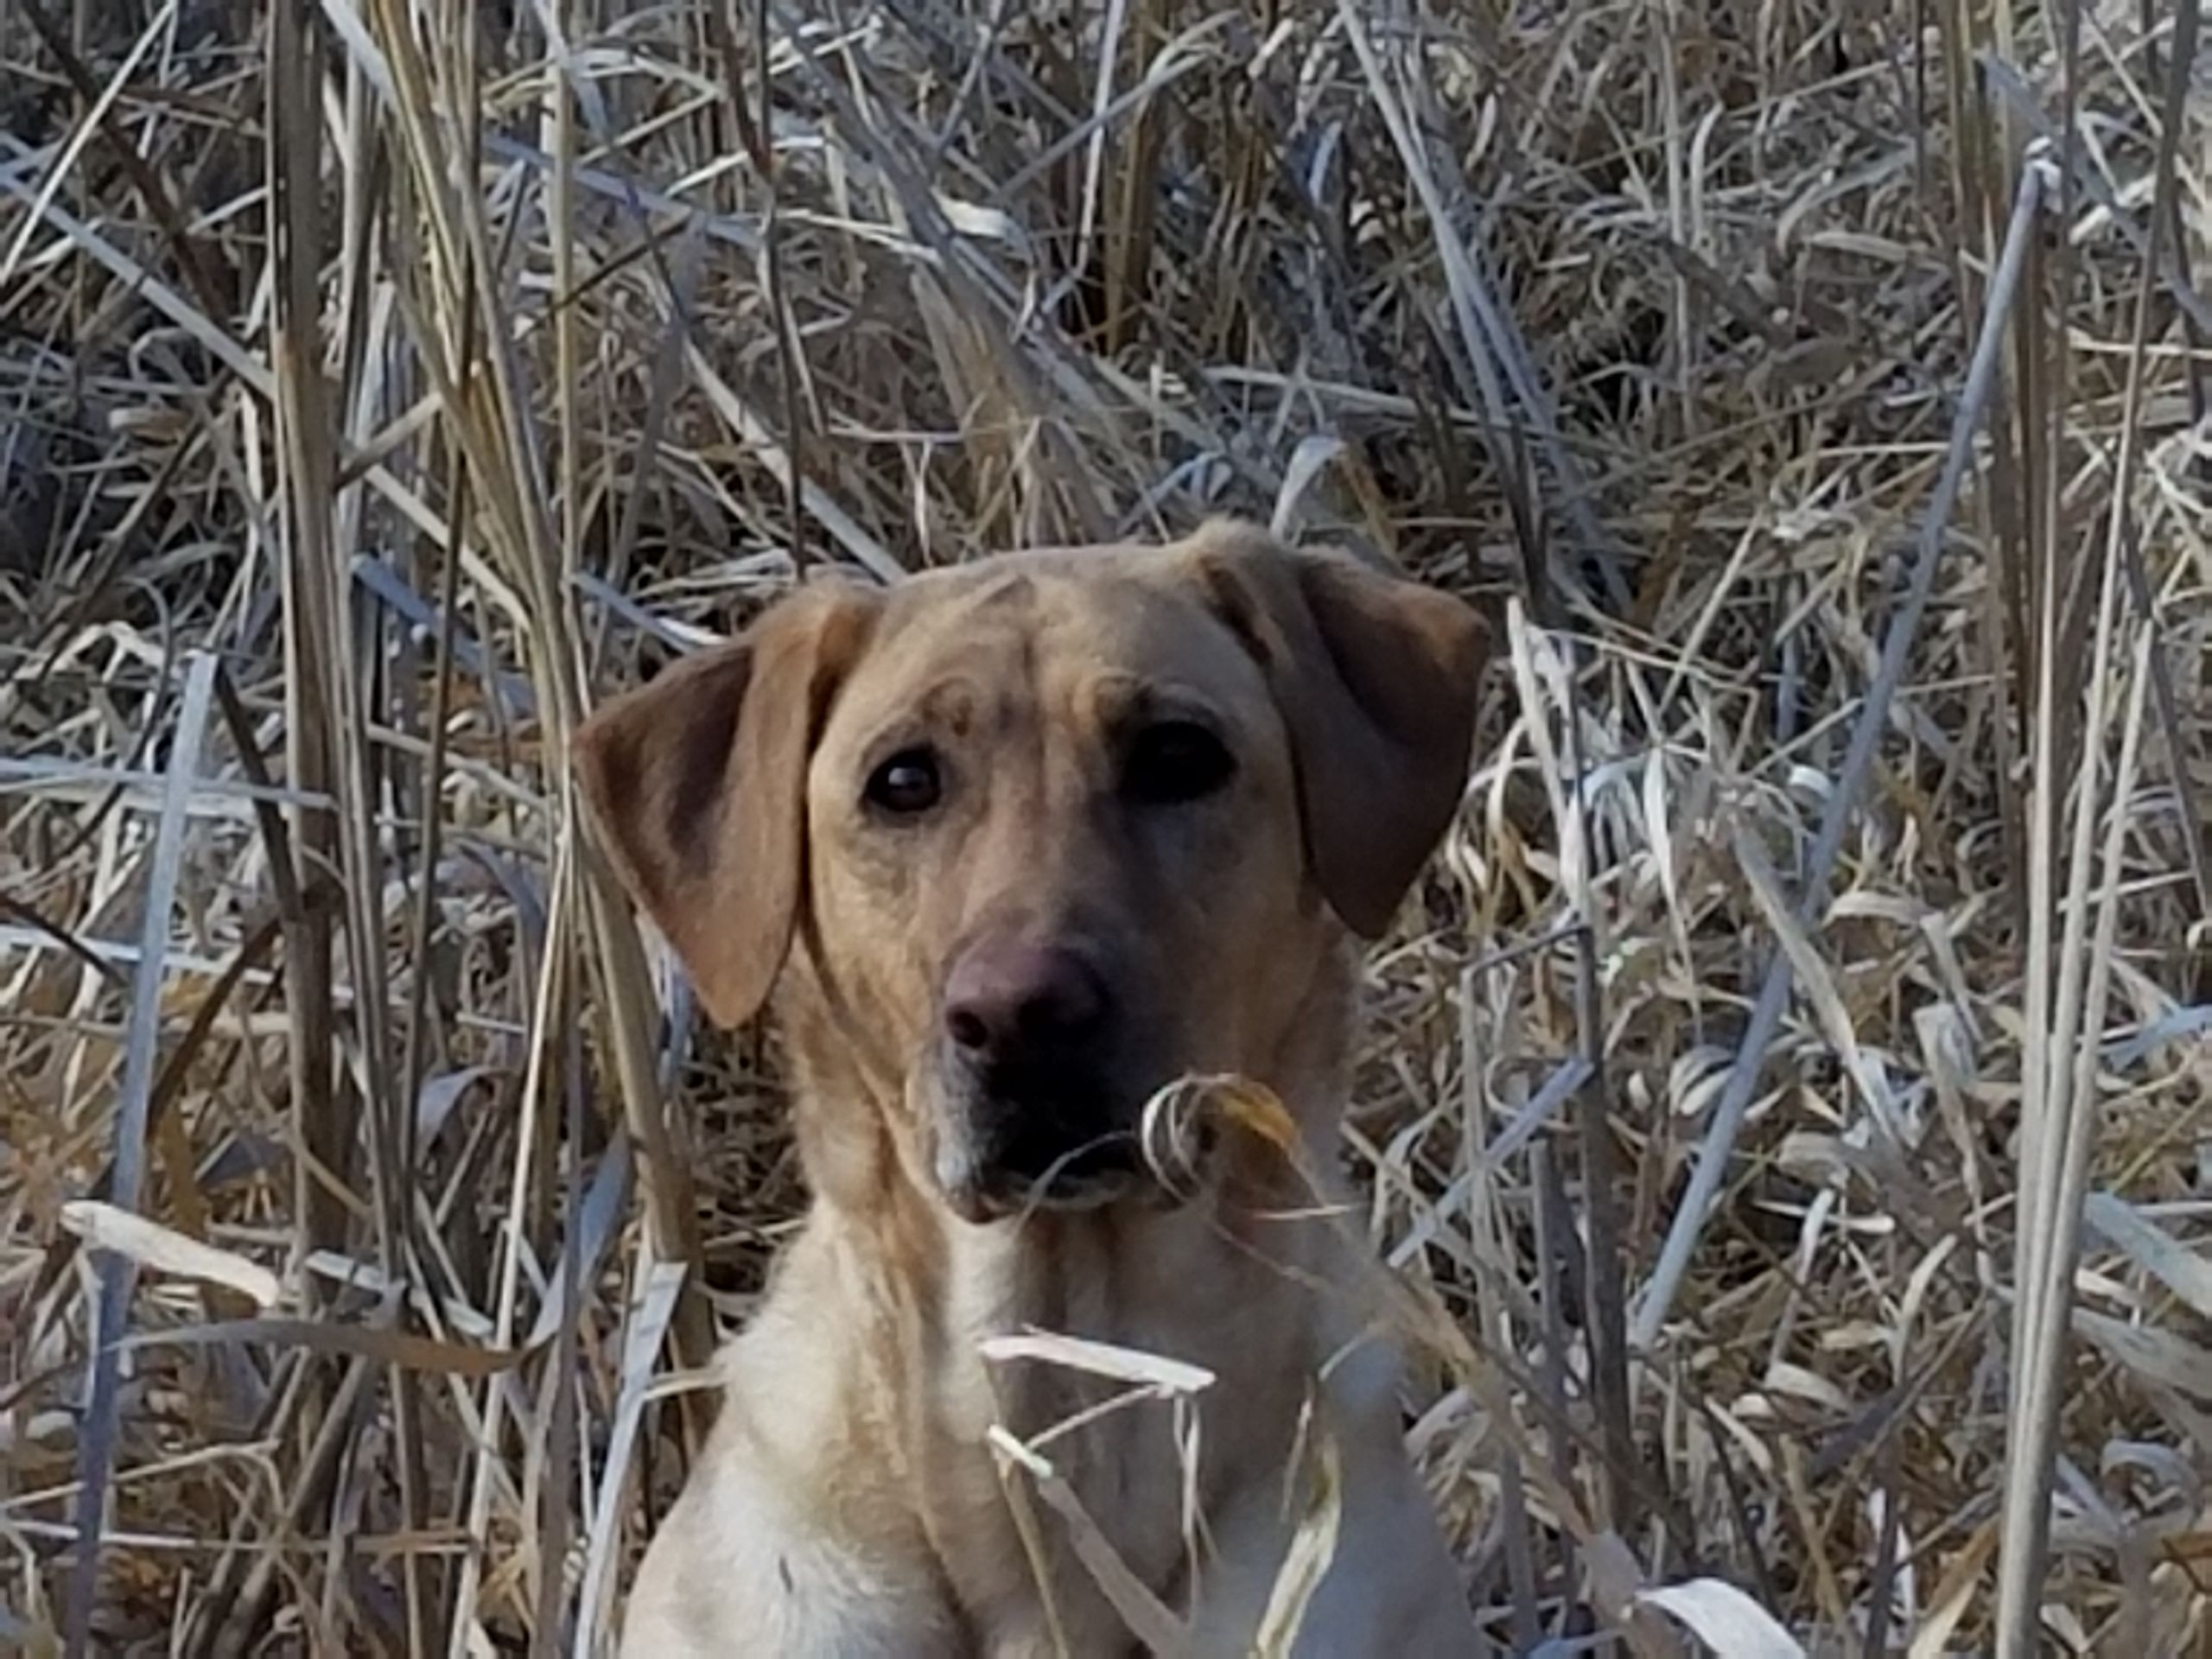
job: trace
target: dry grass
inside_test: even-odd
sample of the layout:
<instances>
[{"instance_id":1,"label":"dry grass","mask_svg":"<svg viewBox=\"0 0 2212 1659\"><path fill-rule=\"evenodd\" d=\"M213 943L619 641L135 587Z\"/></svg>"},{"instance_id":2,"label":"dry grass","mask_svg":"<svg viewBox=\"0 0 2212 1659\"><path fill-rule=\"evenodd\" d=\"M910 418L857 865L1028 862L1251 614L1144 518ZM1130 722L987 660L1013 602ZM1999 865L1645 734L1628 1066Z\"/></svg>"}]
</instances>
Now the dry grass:
<instances>
[{"instance_id":1,"label":"dry grass","mask_svg":"<svg viewBox=\"0 0 2212 1659\"><path fill-rule=\"evenodd\" d=\"M591 5L0 3L0 1647L106 1652L599 1652L648 1506L664 1501L695 1396L665 1382L742 1314L800 1198L763 1048L707 1038L578 847L562 746L590 697L743 619L813 562L889 573L1040 538L1175 530L1224 508L1383 551L1433 581L1513 597L1516 616L1460 827L1372 974L1376 1017L1347 1138L1375 1242L1441 1312L1416 1444L1500 1645L1614 1624L1637 1591L1707 1576L1737 1585L1816 1652L2204 1651L2212 1412L2204 838L2212 770L2203 300L2212 105L2172 7L1266 4Z\"/></svg>"}]
</instances>

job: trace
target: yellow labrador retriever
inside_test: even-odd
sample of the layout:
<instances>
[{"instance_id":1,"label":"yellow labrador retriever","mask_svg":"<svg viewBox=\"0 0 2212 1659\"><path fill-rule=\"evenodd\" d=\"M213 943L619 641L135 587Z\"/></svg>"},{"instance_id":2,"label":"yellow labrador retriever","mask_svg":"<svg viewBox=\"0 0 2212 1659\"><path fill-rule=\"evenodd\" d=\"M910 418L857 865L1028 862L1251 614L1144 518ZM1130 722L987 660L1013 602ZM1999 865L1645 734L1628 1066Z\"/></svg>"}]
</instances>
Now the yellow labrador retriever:
<instances>
[{"instance_id":1,"label":"yellow labrador retriever","mask_svg":"<svg viewBox=\"0 0 2212 1659\"><path fill-rule=\"evenodd\" d=\"M880 589L809 584L746 632L607 705L579 734L580 779L612 864L681 957L712 1018L735 1025L772 999L795 1075L796 1132L813 1205L755 1319L724 1354L724 1402L702 1459L642 1563L624 1630L632 1658L873 1659L1251 1654L1301 1514L1294 1471L1325 1435L1338 1456L1338 1533L1292 1651L1317 1659L1467 1653L1474 1628L1432 1507L1403 1452L1395 1360L1375 1339L1343 1238L1261 1137L1222 1136L1201 1185L1168 1195L1139 1154L1140 1120L1154 1093L1186 1075L1238 1074L1269 1086L1325 1167L1343 1097L1358 937L1382 932L1446 827L1463 790L1487 628L1462 601L1334 555L1291 551L1255 528L1217 522L1179 543L1005 554ZM983 1339L1036 1329L1170 1357L1212 1374L1192 1402L1101 1408L1121 1386L1052 1363L986 1357ZM1039 1443L1065 1486L1053 1507L994 1448L993 1427Z\"/></svg>"}]
</instances>

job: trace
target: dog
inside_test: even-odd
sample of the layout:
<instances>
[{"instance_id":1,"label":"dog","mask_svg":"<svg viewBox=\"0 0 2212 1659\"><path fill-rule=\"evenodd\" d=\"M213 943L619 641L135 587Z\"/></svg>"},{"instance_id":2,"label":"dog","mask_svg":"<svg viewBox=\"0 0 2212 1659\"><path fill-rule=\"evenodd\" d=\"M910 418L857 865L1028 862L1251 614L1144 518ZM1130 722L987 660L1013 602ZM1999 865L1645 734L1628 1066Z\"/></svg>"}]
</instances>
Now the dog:
<instances>
[{"instance_id":1,"label":"dog","mask_svg":"<svg viewBox=\"0 0 2212 1659\"><path fill-rule=\"evenodd\" d=\"M1304 1512L1292 1473L1333 1447L1334 1541L1288 1651L1313 1659L1471 1652L1475 1627L1435 1510L1404 1452L1398 1363L1375 1332L1357 1250L1264 1135L1217 1135L1194 1191L1159 1179L1139 1147L1148 1103L1184 1077L1249 1078L1277 1097L1314 1170L1327 1168L1347 1083L1359 941L1384 932L1453 817L1465 787L1490 624L1466 601L1332 551L1295 550L1250 524L1217 519L1179 541L1000 553L875 588L834 579L802 583L742 633L606 703L575 735L576 776L607 864L682 962L709 1018L733 1027L769 1006L785 1042L810 1209L753 1319L720 1357L721 1406L700 1457L640 1565L622 1628L632 1659L930 1659L1253 1653ZM1128 1386L1033 1355L987 1357L986 1338L1039 1331L1179 1360L1211 1380L1184 1402L1108 1402ZM1049 1464L1058 1503L1043 1503L1007 1434Z\"/></svg>"}]
</instances>

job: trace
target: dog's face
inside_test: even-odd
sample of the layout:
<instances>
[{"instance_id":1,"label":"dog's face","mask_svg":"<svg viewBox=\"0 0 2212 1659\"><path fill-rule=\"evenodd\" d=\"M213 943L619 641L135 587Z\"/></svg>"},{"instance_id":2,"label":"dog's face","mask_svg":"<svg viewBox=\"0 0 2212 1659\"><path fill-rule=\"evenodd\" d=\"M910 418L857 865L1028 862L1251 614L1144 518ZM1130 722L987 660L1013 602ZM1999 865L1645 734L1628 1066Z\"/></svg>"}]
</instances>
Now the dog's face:
<instances>
[{"instance_id":1,"label":"dog's face","mask_svg":"<svg viewBox=\"0 0 2212 1659\"><path fill-rule=\"evenodd\" d=\"M810 899L819 925L821 974L875 1032L891 1040L926 1165L952 1207L972 1219L1034 1199L1072 1204L1113 1194L1134 1174L1137 1116L1149 1093L1181 1073L1248 1065L1279 1041L1298 964L1323 938L1326 918L1306 879L1290 744L1258 664L1196 594L1128 562L1082 553L986 563L912 585L890 600L830 715L809 772Z\"/></svg>"},{"instance_id":2,"label":"dog's face","mask_svg":"<svg viewBox=\"0 0 2212 1659\"><path fill-rule=\"evenodd\" d=\"M603 710L579 737L582 778L619 871L684 959L711 1014L734 1023L766 997L798 939L810 995L833 1010L914 1179L967 1221L985 1222L1027 1205L1096 1204L1134 1185L1139 1115L1155 1090L1189 1073L1236 1071L1262 1078L1296 1034L1303 998L1345 927L1379 933L1448 821L1464 780L1484 630L1459 601L1334 557L1291 553L1254 531L1220 525L1177 545L1012 555L915 579L888 593L825 584L784 601L736 643L686 663Z\"/></svg>"}]
</instances>

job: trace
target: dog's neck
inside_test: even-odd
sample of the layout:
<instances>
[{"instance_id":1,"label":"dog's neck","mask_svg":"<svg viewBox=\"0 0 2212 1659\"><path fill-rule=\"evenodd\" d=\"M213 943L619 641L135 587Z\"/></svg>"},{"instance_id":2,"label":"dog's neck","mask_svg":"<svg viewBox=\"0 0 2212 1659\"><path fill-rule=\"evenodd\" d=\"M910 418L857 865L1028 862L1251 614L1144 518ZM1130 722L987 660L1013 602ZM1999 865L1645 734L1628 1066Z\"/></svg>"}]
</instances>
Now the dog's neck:
<instances>
[{"instance_id":1,"label":"dog's neck","mask_svg":"<svg viewBox=\"0 0 2212 1659\"><path fill-rule=\"evenodd\" d=\"M1212 1510L1264 1484L1275 1497L1317 1376L1333 1365L1362 1318L1338 1218L1315 1213L1322 1200L1260 1136L1231 1136L1200 1196L1180 1206L1134 1200L1084 1211L1044 1211L981 1226L962 1222L913 1180L886 1132L869 1142L852 1132L861 1114L820 1109L826 1090L869 1088L846 1048L799 1026L793 1033L801 1102L815 1103L799 1134L817 1203L810 1227L828 1236L875 1332L866 1362L886 1369L879 1397L898 1402L899 1421L880 1425L887 1465L898 1468L926 1530L946 1538L1000 1537L1004 1560L979 1567L946 1564L965 1601L1020 1600L1030 1582L1019 1538L1008 1533L1001 1464L988 1438L995 1427L1037 1447L1106 1535L1174 1536L1173 1528L1116 1525L1119 1515L1178 1509L1187 1495ZM1309 1011L1262 1073L1300 1127L1311 1167L1328 1168L1343 1096L1348 1029L1323 1013L1345 1002L1341 982L1314 984ZM1087 1373L1066 1357L986 1357L988 1338L1039 1332L1103 1344L1200 1367L1214 1379L1182 1406L1157 1401L1107 1410L1071 1434L1052 1430L1130 1390L1130 1380ZM1174 1559L1129 1562L1140 1577L1172 1599L1185 1564ZM1176 1433L1197 1422L1202 1474L1189 1480ZM1346 1374L1376 1375L1364 1357L1353 1359ZM886 1090L878 1122L896 1108Z\"/></svg>"}]
</instances>

